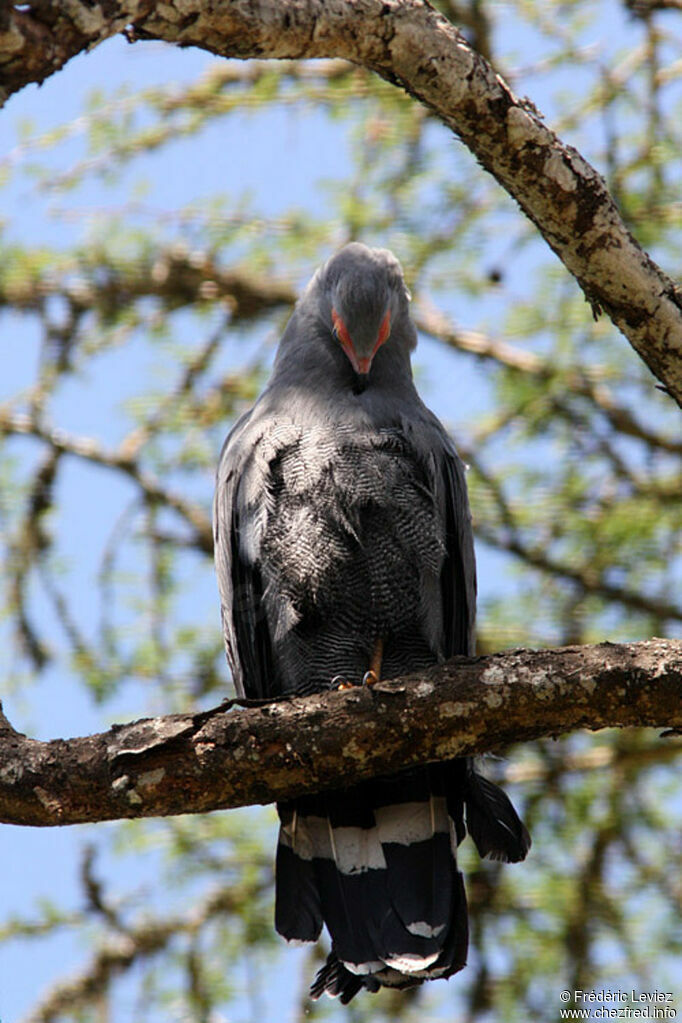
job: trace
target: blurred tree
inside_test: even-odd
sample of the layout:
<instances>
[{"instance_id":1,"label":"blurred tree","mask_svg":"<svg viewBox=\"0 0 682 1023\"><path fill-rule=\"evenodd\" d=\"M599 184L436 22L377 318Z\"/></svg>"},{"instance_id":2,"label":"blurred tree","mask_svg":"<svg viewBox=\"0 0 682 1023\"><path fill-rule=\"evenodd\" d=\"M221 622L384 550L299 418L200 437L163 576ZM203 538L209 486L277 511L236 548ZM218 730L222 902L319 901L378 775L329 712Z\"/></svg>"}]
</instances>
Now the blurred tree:
<instances>
[{"instance_id":1,"label":"blurred tree","mask_svg":"<svg viewBox=\"0 0 682 1023\"><path fill-rule=\"evenodd\" d=\"M0 489L6 650L2 674L5 694L44 699L39 682L67 669L108 717L209 706L226 693L208 529L213 469L225 430L262 387L272 350L301 282L332 250L352 237L393 248L404 264L423 341L417 369L467 462L481 569L479 649L682 636L679 411L609 322L594 316L582 293L492 177L484 173L429 110L371 73L338 59L311 63L215 62L191 83L112 91L103 80L78 122L45 132L31 128L1 164L6 192L30 180L35 203L48 196L61 215L54 241L28 242L23 203L5 216L0 244L0 304L5 381L0 412ZM558 1020L560 989L679 990L682 798L676 772L681 745L641 731L539 742L515 751L513 765L496 772L514 784L536 844L529 863L504 873L463 853L473 920L471 966L447 985L356 1000L351 1007L309 1003L302 988L280 978L279 1019ZM68 910L57 898L0 924L0 938L38 943L57 932L84 933L90 946L80 965L34 998L31 1021L264 1018L260 991L291 964L271 933L273 819L270 811L249 811L120 825L95 847L81 854L82 907ZM671 3L489 2L441 4L485 57L602 171L627 225L659 263L676 268L680 261L682 24ZM271 194L254 199L240 189L163 209L164 179L177 159L190 179L204 158L239 164L244 109L259 123ZM313 193L318 164L289 166L289 154L266 141L281 111L304 111L321 148L338 156L337 174L317 201L288 207L284 176L298 176ZM110 849L156 864L144 884L124 884ZM109 189L112 199L94 210L86 205ZM135 1009L120 1009L123 989Z\"/></svg>"}]
</instances>

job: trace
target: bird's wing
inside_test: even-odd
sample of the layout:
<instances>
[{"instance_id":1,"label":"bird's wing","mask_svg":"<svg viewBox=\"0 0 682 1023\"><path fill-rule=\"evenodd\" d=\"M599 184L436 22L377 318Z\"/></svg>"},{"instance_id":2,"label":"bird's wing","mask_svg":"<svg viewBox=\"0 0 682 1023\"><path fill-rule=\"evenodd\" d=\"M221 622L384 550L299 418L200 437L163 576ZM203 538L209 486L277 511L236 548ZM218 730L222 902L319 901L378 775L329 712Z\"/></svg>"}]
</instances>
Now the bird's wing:
<instances>
[{"instance_id":1,"label":"bird's wing","mask_svg":"<svg viewBox=\"0 0 682 1023\"><path fill-rule=\"evenodd\" d=\"M441 575L441 590L443 621L443 654L448 658L456 654L473 655L475 646L476 570L471 520L463 464L453 450L445 450L440 461L440 484L445 516L446 538L446 556Z\"/></svg>"},{"instance_id":2,"label":"bird's wing","mask_svg":"<svg viewBox=\"0 0 682 1023\"><path fill-rule=\"evenodd\" d=\"M259 502L265 500L265 478L260 488L253 477L264 473L264 466L254 457L260 439L258 433L250 429L250 413L239 421L226 440L219 462L213 512L215 562L221 601L221 616L227 656L238 696L265 700L279 694L273 646L263 601L264 587L258 556Z\"/></svg>"},{"instance_id":3,"label":"bird's wing","mask_svg":"<svg viewBox=\"0 0 682 1023\"><path fill-rule=\"evenodd\" d=\"M462 462L449 452L442 460L442 473L446 518L446 558L441 578L443 612L444 654L448 657L458 654L473 656L475 649L474 627L475 623L476 579L472 529ZM467 829L482 857L507 862L517 862L525 858L531 843L529 834L505 793L476 770L474 759L449 761L444 767L450 778L448 807L460 841L462 836L462 796L466 809Z\"/></svg>"}]
</instances>

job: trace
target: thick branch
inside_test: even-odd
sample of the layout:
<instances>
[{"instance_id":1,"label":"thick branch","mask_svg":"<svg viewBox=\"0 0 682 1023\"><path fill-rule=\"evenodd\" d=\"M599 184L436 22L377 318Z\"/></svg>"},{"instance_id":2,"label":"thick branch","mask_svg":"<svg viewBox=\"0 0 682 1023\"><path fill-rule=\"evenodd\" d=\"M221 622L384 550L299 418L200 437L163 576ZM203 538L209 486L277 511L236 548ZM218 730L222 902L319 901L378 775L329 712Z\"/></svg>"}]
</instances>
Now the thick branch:
<instances>
[{"instance_id":1,"label":"thick branch","mask_svg":"<svg viewBox=\"0 0 682 1023\"><path fill-rule=\"evenodd\" d=\"M86 46L91 47L131 23L138 38L156 38L183 45L195 45L227 57L293 58L342 57L374 71L422 101L465 142L480 162L516 200L579 283L595 312L605 310L657 377L682 406L682 292L643 252L626 228L601 176L572 148L563 144L541 119L528 100L519 100L489 65L444 17L423 0L235 0L213 5L201 0L104 0L94 8L87 0L35 1L3 11L0 22L0 66L4 70L0 101L31 81L41 81Z\"/></svg>"},{"instance_id":2,"label":"thick branch","mask_svg":"<svg viewBox=\"0 0 682 1023\"><path fill-rule=\"evenodd\" d=\"M636 644L587 646L535 651L518 650L478 659L456 658L417 677L237 710L220 709L210 712L144 720L89 737L41 742L21 736L0 716L0 821L43 826L110 819L199 812L263 802L336 787L413 764L496 750L510 743L562 734L577 728L596 729L640 725L682 730L682 641L653 640Z\"/></svg>"}]
</instances>

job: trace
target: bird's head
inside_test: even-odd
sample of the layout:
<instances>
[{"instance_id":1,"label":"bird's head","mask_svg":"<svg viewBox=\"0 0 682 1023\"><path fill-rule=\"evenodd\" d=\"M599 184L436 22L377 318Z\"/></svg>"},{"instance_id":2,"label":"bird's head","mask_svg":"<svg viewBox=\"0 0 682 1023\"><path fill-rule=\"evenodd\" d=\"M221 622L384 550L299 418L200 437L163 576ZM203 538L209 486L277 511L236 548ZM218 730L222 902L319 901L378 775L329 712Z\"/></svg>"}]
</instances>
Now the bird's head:
<instances>
[{"instance_id":1,"label":"bird's head","mask_svg":"<svg viewBox=\"0 0 682 1023\"><path fill-rule=\"evenodd\" d=\"M397 326L407 320L407 304L409 296L399 263L390 251L383 249L371 249L359 243L350 243L327 263L323 270L322 280L324 292L328 302L329 327L333 340L343 351L354 371L359 389L367 386L375 357L383 346L389 345L396 334Z\"/></svg>"}]
</instances>

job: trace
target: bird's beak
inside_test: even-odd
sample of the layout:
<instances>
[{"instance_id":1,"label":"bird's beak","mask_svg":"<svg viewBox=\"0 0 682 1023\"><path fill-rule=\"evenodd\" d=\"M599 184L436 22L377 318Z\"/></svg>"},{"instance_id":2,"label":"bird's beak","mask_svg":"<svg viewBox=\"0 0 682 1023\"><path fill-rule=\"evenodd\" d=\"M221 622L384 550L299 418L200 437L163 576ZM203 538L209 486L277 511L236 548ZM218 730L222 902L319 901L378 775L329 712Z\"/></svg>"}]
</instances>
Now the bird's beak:
<instances>
[{"instance_id":1,"label":"bird's beak","mask_svg":"<svg viewBox=\"0 0 682 1023\"><path fill-rule=\"evenodd\" d=\"M386 312L379 329L376 341L369 355L358 356L349 333L342 319L336 311L332 308L332 320L335 334L343 350L348 358L364 389L367 383L373 360L378 350L385 342L390 334L390 312Z\"/></svg>"},{"instance_id":2,"label":"bird's beak","mask_svg":"<svg viewBox=\"0 0 682 1023\"><path fill-rule=\"evenodd\" d=\"M360 376L368 376L371 368L372 356L369 357L357 358L353 352L354 357L351 361L355 372Z\"/></svg>"}]
</instances>

